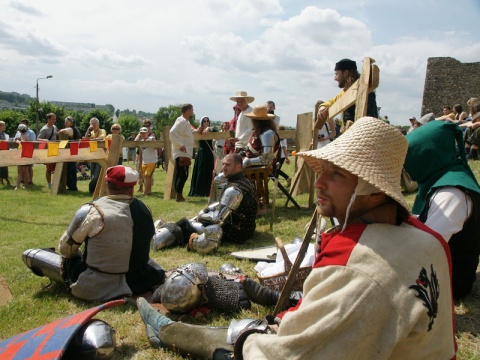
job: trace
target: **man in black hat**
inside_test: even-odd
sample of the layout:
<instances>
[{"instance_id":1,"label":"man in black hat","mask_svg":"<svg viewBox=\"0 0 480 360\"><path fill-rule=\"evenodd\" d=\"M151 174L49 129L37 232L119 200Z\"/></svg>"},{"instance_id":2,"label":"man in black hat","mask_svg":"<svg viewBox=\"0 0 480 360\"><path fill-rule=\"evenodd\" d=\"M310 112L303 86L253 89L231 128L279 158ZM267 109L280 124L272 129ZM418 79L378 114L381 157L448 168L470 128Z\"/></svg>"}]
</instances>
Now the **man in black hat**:
<instances>
[{"instance_id":1,"label":"man in black hat","mask_svg":"<svg viewBox=\"0 0 480 360\"><path fill-rule=\"evenodd\" d=\"M318 111L318 119L327 119L328 115L328 108L334 104L349 88L360 76L360 73L358 72L356 62L349 59L343 59L336 63L334 71L335 73L334 80L338 82L338 86L343 90L333 98L321 104ZM378 118L378 112L375 92L371 91L368 95L367 116ZM355 105L352 105L343 112L343 128L348 120L355 121Z\"/></svg>"}]
</instances>

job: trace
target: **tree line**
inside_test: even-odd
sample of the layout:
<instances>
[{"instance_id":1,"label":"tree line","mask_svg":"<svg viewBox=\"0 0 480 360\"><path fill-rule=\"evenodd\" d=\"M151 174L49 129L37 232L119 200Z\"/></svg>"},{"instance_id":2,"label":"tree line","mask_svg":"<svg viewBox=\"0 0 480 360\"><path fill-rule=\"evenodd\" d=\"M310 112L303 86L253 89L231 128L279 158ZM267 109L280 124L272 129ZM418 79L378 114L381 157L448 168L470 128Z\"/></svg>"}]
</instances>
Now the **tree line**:
<instances>
[{"instance_id":1,"label":"tree line","mask_svg":"<svg viewBox=\"0 0 480 360\"><path fill-rule=\"evenodd\" d=\"M57 117L56 127L59 129L65 128L64 119L68 116L72 116L76 121L76 125L82 135L85 133L89 126L89 122L92 117L96 117L100 123L100 127L107 130L110 134L110 129L114 121L114 111L113 106L107 110L101 109L93 109L87 113L82 111L67 109L63 106L59 106L55 105L50 102L45 101L39 103L39 118L40 128L44 126L47 113L55 113ZM22 119L26 119L30 122L29 128L36 131L36 104L35 99L31 99L26 109L4 109L0 110L0 121L6 122L6 128L5 132L11 136L15 135L18 126ZM120 111L117 109L115 112L117 119L116 123L120 124L123 137L128 138L132 132L137 134L142 124L142 119L147 118L147 113L141 111L137 112L128 110ZM159 108L157 112L153 115L152 123L158 140L165 126L172 126L177 118L181 115L181 104L177 104ZM193 120L194 126L198 126L194 118Z\"/></svg>"}]
</instances>

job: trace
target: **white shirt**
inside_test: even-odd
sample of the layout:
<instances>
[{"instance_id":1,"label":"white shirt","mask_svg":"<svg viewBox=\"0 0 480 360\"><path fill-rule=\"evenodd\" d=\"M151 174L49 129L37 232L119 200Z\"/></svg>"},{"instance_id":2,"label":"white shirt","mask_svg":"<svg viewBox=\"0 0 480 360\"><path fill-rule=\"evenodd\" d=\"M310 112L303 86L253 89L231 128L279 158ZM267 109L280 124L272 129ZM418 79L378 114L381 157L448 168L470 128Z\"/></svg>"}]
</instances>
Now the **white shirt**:
<instances>
[{"instance_id":1,"label":"white shirt","mask_svg":"<svg viewBox=\"0 0 480 360\"><path fill-rule=\"evenodd\" d=\"M235 136L238 140L234 147L237 149L246 147L253 131L252 127L252 123L250 118L245 116L245 114L254 111L249 105L246 109L239 114L236 125Z\"/></svg>"},{"instance_id":2,"label":"white shirt","mask_svg":"<svg viewBox=\"0 0 480 360\"><path fill-rule=\"evenodd\" d=\"M277 126L277 128L279 127L280 123L280 117L277 115L275 115L274 119L273 119Z\"/></svg>"},{"instance_id":3,"label":"white shirt","mask_svg":"<svg viewBox=\"0 0 480 360\"><path fill-rule=\"evenodd\" d=\"M280 158L285 158L285 152L287 148L287 139L282 139L280 142Z\"/></svg>"},{"instance_id":4,"label":"white shirt","mask_svg":"<svg viewBox=\"0 0 480 360\"><path fill-rule=\"evenodd\" d=\"M35 141L36 139L36 135L34 131L28 128L27 130L27 134L29 139L29 141ZM19 131L17 131L15 135L14 140L22 138L21 137L21 132Z\"/></svg>"},{"instance_id":5,"label":"white shirt","mask_svg":"<svg viewBox=\"0 0 480 360\"><path fill-rule=\"evenodd\" d=\"M446 187L439 190L432 196L427 219L425 224L438 233L448 242L452 236L462 230L465 222L467 221L472 211L472 200L465 192L455 187Z\"/></svg>"},{"instance_id":6,"label":"white shirt","mask_svg":"<svg viewBox=\"0 0 480 360\"><path fill-rule=\"evenodd\" d=\"M176 120L170 131L170 138L172 146L172 159L175 159L179 157L187 157L192 158L193 154L193 150L194 144L193 135L190 123L183 116L179 116ZM179 149L183 146L185 146L186 150L187 151L183 152Z\"/></svg>"},{"instance_id":7,"label":"white shirt","mask_svg":"<svg viewBox=\"0 0 480 360\"><path fill-rule=\"evenodd\" d=\"M153 148L142 148L142 163L146 165L147 164L155 163L159 160L158 159L157 149ZM140 141L153 141L155 140L155 136L151 135L153 136L151 136L144 140L143 139Z\"/></svg>"}]
</instances>

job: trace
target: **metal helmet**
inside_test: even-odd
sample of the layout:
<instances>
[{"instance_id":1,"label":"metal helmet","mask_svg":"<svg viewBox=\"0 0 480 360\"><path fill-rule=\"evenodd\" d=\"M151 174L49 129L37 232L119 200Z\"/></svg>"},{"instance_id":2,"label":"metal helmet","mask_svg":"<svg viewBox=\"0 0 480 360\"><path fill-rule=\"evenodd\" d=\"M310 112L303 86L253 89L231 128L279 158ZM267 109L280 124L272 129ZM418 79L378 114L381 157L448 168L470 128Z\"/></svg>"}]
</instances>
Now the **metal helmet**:
<instances>
[{"instance_id":1,"label":"metal helmet","mask_svg":"<svg viewBox=\"0 0 480 360\"><path fill-rule=\"evenodd\" d=\"M168 223L161 225L161 227L156 229L156 231L152 238L152 250L157 251L172 245L177 244L181 244L183 241L183 234L181 228L177 224L173 223Z\"/></svg>"},{"instance_id":2,"label":"metal helmet","mask_svg":"<svg viewBox=\"0 0 480 360\"><path fill-rule=\"evenodd\" d=\"M226 263L222 265L219 270L221 273L234 274L241 274L242 272L243 271L232 263Z\"/></svg>"},{"instance_id":3,"label":"metal helmet","mask_svg":"<svg viewBox=\"0 0 480 360\"><path fill-rule=\"evenodd\" d=\"M204 233L195 238L191 238L189 242L189 249L202 254L206 254L214 252L218 249L223 233L222 228L217 225L209 225L204 228Z\"/></svg>"},{"instance_id":4,"label":"metal helmet","mask_svg":"<svg viewBox=\"0 0 480 360\"><path fill-rule=\"evenodd\" d=\"M116 345L116 334L114 328L104 321L95 319L91 319L81 327L69 344L67 349L63 358L71 359L94 360L106 360L111 358L114 353Z\"/></svg>"},{"instance_id":5,"label":"metal helmet","mask_svg":"<svg viewBox=\"0 0 480 360\"><path fill-rule=\"evenodd\" d=\"M181 266L171 273L166 279L162 289L161 298L161 302L168 311L176 313L185 313L199 306L205 302L204 295L204 289L208 280L208 272L204 264L197 263L193 263Z\"/></svg>"}]
</instances>

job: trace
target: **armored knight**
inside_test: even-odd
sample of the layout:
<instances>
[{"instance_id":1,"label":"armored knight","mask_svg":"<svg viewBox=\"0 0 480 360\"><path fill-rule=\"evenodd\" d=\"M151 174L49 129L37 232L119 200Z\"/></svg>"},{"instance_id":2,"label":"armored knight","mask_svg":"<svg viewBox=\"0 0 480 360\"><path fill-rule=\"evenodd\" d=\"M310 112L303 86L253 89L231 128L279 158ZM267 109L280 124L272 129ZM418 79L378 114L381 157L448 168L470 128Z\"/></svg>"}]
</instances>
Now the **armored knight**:
<instances>
[{"instance_id":1,"label":"armored knight","mask_svg":"<svg viewBox=\"0 0 480 360\"><path fill-rule=\"evenodd\" d=\"M203 305L207 305L215 310L223 312L235 312L241 309L250 309L250 301L244 292L240 281L236 281L234 276L230 279L226 279L223 274L240 275L240 270L229 263L223 265L219 272L209 273L205 264L199 263L192 263L180 266L169 275L161 286L154 291L151 301L161 303L169 312L180 314L186 313Z\"/></svg>"},{"instance_id":2,"label":"armored knight","mask_svg":"<svg viewBox=\"0 0 480 360\"><path fill-rule=\"evenodd\" d=\"M280 146L280 140L276 130L276 125L273 119L275 115L269 114L265 105L256 105L251 113L247 113L246 116L252 119L253 132L248 142L243 163L243 167L256 166L274 166L277 158L277 154Z\"/></svg>"},{"instance_id":3,"label":"armored knight","mask_svg":"<svg viewBox=\"0 0 480 360\"><path fill-rule=\"evenodd\" d=\"M144 293L164 280L165 271L149 257L150 240L154 233L154 225L151 213L144 203L133 197L133 190L138 178L138 173L133 169L119 165L109 168L105 177L108 195L80 207L72 218L68 228L60 238L58 250L60 254L43 249L30 249L23 253L23 261L36 275L49 277L53 281L64 282L75 297L88 301L97 300L107 300L121 296ZM83 252L79 249L84 243Z\"/></svg>"},{"instance_id":4,"label":"armored knight","mask_svg":"<svg viewBox=\"0 0 480 360\"><path fill-rule=\"evenodd\" d=\"M253 235L256 226L255 222L258 205L255 190L252 184L242 173L242 157L238 154L228 154L222 161L222 173L214 179L214 187L218 195L217 201L199 212L197 216L189 220L184 218L175 223L166 223L156 222L156 232L152 240L152 249L159 250L174 245L187 246L190 250L205 254L217 251L220 241L240 243L245 241Z\"/></svg>"}]
</instances>

